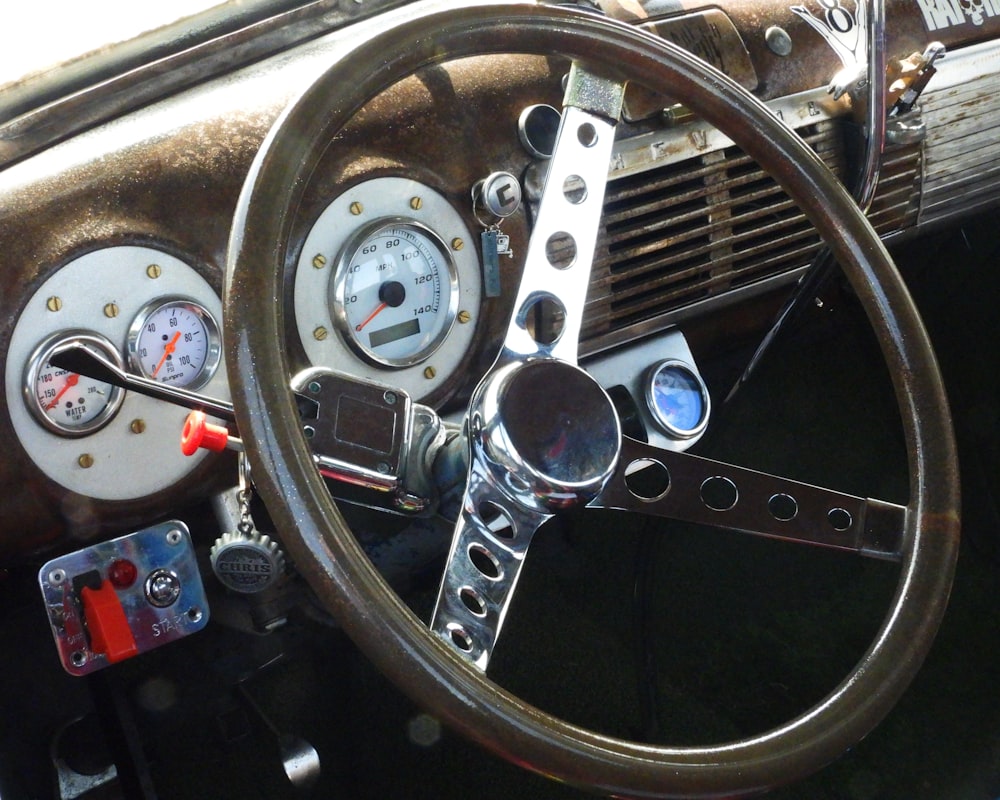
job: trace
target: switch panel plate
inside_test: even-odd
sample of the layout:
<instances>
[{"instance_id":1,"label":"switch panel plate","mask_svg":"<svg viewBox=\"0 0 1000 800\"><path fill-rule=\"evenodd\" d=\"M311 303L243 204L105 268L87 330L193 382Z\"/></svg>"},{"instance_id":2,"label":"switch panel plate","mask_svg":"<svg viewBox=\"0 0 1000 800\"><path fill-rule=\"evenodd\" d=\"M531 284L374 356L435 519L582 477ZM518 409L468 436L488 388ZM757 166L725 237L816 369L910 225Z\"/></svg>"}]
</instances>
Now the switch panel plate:
<instances>
[{"instance_id":1,"label":"switch panel plate","mask_svg":"<svg viewBox=\"0 0 1000 800\"><path fill-rule=\"evenodd\" d=\"M39 572L39 582L59 656L65 670L72 675L81 676L105 667L131 653L139 654L184 637L205 627L209 618L209 610L189 532L184 523L175 520L163 523L53 559L44 565ZM91 595L101 592L108 602L84 603L83 587L89 587ZM94 643L114 637L111 647ZM121 644L130 637L134 642L134 649ZM88 621L87 614L98 614L101 618ZM110 634L94 635L99 628Z\"/></svg>"}]
</instances>

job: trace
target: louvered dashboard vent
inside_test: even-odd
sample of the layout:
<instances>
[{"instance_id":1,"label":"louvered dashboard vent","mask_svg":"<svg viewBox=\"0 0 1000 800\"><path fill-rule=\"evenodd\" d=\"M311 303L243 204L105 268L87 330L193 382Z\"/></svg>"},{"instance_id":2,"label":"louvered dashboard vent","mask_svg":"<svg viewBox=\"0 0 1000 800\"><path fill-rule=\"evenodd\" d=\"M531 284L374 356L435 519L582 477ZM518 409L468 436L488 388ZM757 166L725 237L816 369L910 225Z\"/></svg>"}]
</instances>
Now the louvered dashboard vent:
<instances>
[{"instance_id":1,"label":"louvered dashboard vent","mask_svg":"<svg viewBox=\"0 0 1000 800\"><path fill-rule=\"evenodd\" d=\"M740 150L732 147L612 181L608 186L588 299L583 339L597 345L604 334L622 335L623 330L725 293L792 271L807 264L820 246L815 230L780 187ZM912 225L918 209L919 148L913 146L885 158L879 189L870 217L881 234ZM826 121L798 130L805 140L841 178L847 168L842 129L836 121Z\"/></svg>"}]
</instances>

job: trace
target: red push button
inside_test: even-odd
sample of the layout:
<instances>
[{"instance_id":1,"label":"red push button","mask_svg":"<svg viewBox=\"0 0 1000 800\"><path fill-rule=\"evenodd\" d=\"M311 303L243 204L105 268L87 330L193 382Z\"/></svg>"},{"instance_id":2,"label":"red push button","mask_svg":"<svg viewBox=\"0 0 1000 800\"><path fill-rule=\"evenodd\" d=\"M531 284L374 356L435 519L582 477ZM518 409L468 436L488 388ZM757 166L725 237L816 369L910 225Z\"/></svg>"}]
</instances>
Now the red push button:
<instances>
[{"instance_id":1,"label":"red push button","mask_svg":"<svg viewBox=\"0 0 1000 800\"><path fill-rule=\"evenodd\" d=\"M92 650L96 653L104 653L110 663L115 663L138 654L138 649L123 608L113 585L109 580L104 580L100 588L96 590L85 586L80 593L83 605L84 615L90 634Z\"/></svg>"},{"instance_id":2,"label":"red push button","mask_svg":"<svg viewBox=\"0 0 1000 800\"><path fill-rule=\"evenodd\" d=\"M182 429L181 442L181 451L188 456L193 455L199 448L203 447L214 452L220 452L226 448L229 441L229 432L225 427L207 422L205 412L195 410L190 412Z\"/></svg>"}]
</instances>

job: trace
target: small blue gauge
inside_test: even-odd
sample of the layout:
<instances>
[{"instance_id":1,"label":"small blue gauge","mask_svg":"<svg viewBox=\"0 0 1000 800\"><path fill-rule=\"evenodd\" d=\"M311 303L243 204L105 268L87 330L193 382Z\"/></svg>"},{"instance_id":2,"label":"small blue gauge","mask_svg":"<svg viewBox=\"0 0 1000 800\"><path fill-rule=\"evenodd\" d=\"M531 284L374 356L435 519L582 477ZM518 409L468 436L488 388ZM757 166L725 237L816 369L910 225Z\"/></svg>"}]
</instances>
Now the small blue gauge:
<instances>
[{"instance_id":1,"label":"small blue gauge","mask_svg":"<svg viewBox=\"0 0 1000 800\"><path fill-rule=\"evenodd\" d=\"M647 373L646 388L646 399L648 407L656 423L673 439L689 439L703 432L707 424L710 410L710 398L703 380L688 364L677 360L666 360L653 365Z\"/></svg>"}]
</instances>

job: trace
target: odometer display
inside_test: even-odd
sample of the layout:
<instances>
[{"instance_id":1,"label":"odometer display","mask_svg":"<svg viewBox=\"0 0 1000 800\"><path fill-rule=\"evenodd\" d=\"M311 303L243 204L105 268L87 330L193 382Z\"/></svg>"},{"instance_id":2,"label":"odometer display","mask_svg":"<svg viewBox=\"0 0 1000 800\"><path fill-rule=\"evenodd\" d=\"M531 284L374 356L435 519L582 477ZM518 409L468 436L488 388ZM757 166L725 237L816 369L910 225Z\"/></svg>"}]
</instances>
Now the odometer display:
<instances>
[{"instance_id":1,"label":"odometer display","mask_svg":"<svg viewBox=\"0 0 1000 800\"><path fill-rule=\"evenodd\" d=\"M458 295L456 268L447 247L430 229L413 221L393 218L380 220L359 230L346 244L339 259L331 299L335 319L345 340L361 356L377 364L392 367L406 367L427 359L447 336L455 319Z\"/></svg>"}]
</instances>

